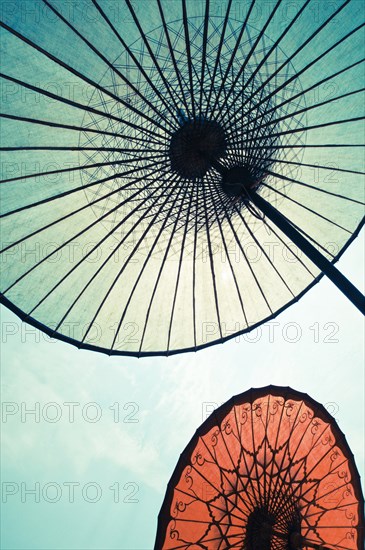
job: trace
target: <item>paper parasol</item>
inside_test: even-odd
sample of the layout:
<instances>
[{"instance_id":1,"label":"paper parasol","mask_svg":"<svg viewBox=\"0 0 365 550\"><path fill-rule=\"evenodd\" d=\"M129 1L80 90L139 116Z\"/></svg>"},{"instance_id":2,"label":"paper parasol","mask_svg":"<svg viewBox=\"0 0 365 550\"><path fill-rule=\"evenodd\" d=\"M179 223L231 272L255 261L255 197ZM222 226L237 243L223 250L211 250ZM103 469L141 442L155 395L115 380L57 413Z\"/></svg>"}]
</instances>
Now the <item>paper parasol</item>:
<instances>
[{"instance_id":1,"label":"paper parasol","mask_svg":"<svg viewBox=\"0 0 365 550\"><path fill-rule=\"evenodd\" d=\"M364 128L363 123L363 1L323 2L239 2L179 1L115 2L91 0L87 2L27 1L27 17L4 6L3 37L2 194L2 302L27 322L74 345L111 354L158 355L198 349L234 337L271 319L303 295L325 272L363 312L365 298L333 266L363 225Z\"/></svg>"},{"instance_id":2,"label":"paper parasol","mask_svg":"<svg viewBox=\"0 0 365 550\"><path fill-rule=\"evenodd\" d=\"M199 428L181 455L168 486L159 517L155 550L224 550L234 548L248 550L362 550L364 538L364 504L358 472L344 435L326 409L307 395L289 388L270 386L259 389L253 389L234 397L214 412Z\"/></svg>"}]
</instances>

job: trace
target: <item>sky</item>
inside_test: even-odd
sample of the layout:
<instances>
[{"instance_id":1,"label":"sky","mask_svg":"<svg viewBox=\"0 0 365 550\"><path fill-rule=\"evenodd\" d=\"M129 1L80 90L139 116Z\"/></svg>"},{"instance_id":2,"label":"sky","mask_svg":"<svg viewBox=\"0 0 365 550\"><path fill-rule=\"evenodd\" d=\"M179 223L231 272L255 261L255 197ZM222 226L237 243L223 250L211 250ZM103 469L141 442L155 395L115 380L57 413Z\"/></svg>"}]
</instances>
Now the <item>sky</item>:
<instances>
[{"instance_id":1,"label":"sky","mask_svg":"<svg viewBox=\"0 0 365 550\"><path fill-rule=\"evenodd\" d=\"M271 384L288 386L307 393L328 408L344 433L353 452L360 475L364 479L364 360L363 321L361 315L330 281L323 279L298 302L260 330L206 350L167 358L137 358L108 357L75 348L61 342L50 342L46 336L21 322L5 308L1 308L2 350L2 512L1 547L8 550L79 550L90 549L149 550L153 548L158 515L168 481L181 453L198 427L211 411L234 395L251 388ZM364 277L364 236L363 232L336 265L360 288Z\"/></svg>"}]
</instances>

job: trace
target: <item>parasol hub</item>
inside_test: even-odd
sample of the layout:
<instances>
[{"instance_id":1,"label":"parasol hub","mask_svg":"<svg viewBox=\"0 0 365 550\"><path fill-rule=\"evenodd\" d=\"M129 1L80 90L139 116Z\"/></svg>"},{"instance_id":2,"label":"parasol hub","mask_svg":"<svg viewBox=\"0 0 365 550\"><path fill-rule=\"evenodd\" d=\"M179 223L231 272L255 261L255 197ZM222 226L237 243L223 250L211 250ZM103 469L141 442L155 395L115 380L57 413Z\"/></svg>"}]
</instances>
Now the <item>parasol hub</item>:
<instances>
[{"instance_id":1,"label":"parasol hub","mask_svg":"<svg viewBox=\"0 0 365 550\"><path fill-rule=\"evenodd\" d=\"M246 545L248 550L270 550L273 533L273 529L276 522L276 517L265 508L257 508L253 510L248 518L246 532Z\"/></svg>"},{"instance_id":2,"label":"parasol hub","mask_svg":"<svg viewBox=\"0 0 365 550\"><path fill-rule=\"evenodd\" d=\"M222 172L221 187L226 194L231 197L238 197L247 196L248 193L257 189L261 183L250 171L246 166L236 166L231 168L227 169Z\"/></svg>"},{"instance_id":3,"label":"parasol hub","mask_svg":"<svg viewBox=\"0 0 365 550\"><path fill-rule=\"evenodd\" d=\"M290 537L290 541L291 547L292 548L295 550L300 549L304 546L303 545L304 540L300 533L296 532L293 532Z\"/></svg>"},{"instance_id":4,"label":"parasol hub","mask_svg":"<svg viewBox=\"0 0 365 550\"><path fill-rule=\"evenodd\" d=\"M214 161L224 156L226 151L226 139L224 130L218 122L200 118L195 120L191 120L180 118L181 125L173 134L170 142L169 153L171 168L174 172L187 179L193 180L197 178L201 178L212 168Z\"/></svg>"}]
</instances>

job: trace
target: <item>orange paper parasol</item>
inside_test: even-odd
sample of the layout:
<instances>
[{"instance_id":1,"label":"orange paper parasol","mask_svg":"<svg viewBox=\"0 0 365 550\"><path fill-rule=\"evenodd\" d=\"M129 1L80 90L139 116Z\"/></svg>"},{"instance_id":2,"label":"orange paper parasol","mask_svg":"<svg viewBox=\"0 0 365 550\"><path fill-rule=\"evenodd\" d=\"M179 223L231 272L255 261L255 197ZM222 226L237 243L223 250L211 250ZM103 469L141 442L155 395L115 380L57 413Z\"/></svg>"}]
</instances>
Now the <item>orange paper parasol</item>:
<instances>
[{"instance_id":1,"label":"orange paper parasol","mask_svg":"<svg viewBox=\"0 0 365 550\"><path fill-rule=\"evenodd\" d=\"M270 386L260 389L253 389L234 397L212 414L199 428L181 456L169 484L159 518L155 549L224 550L230 548L253 550L292 550L296 549L353 550L362 548L363 532L363 500L359 477L351 451L342 432L327 410L307 395L288 388Z\"/></svg>"}]
</instances>

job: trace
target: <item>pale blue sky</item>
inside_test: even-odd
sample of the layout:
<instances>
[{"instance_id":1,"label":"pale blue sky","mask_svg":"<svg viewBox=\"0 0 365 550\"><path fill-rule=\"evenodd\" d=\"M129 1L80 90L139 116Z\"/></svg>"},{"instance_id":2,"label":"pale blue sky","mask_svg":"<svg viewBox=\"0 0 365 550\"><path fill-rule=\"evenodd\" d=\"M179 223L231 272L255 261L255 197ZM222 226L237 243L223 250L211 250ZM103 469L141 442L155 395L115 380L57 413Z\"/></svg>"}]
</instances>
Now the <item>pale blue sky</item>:
<instances>
[{"instance_id":1,"label":"pale blue sky","mask_svg":"<svg viewBox=\"0 0 365 550\"><path fill-rule=\"evenodd\" d=\"M2 421L2 466L3 500L12 489L16 494L7 496L7 502L2 504L2 549L30 549L66 550L97 549L149 550L153 548L157 517L167 484L180 454L204 418L204 403L223 403L233 395L254 387L270 384L288 385L308 394L328 407L345 433L363 479L364 475L364 377L363 320L359 313L328 280L323 280L297 303L277 318L273 342L269 342L269 326L263 326L261 338L256 342L248 342L252 335L195 353L165 358L140 359L117 357L110 358L91 352L81 351L61 342L49 343L43 335L20 323L13 314L2 308L2 398L11 413L18 404L19 412ZM364 239L361 234L337 265L360 287L363 278ZM21 418L22 406L30 408L39 402L40 422L36 423L31 415ZM26 495L23 489L31 489L38 481L40 489L40 502L36 504L34 495ZM289 323L298 323L303 335L298 342L288 342L283 338L295 339L294 326ZM102 492L98 503L86 502L82 496L82 488L90 501L96 494L95 486ZM74 423L69 422L70 407L65 402L81 403L74 410ZM74 503L69 502L69 482L75 482ZM61 420L51 423L58 410L50 402L57 403ZM61 492L57 503L46 502L56 496L56 487ZM98 412L103 414L97 423L88 422ZM315 341L314 323L319 327L319 343ZM113 403L119 403L119 422L113 422L118 409ZM100 408L84 407L94 401ZM117 483L120 489L119 500L116 491Z\"/></svg>"}]
</instances>

